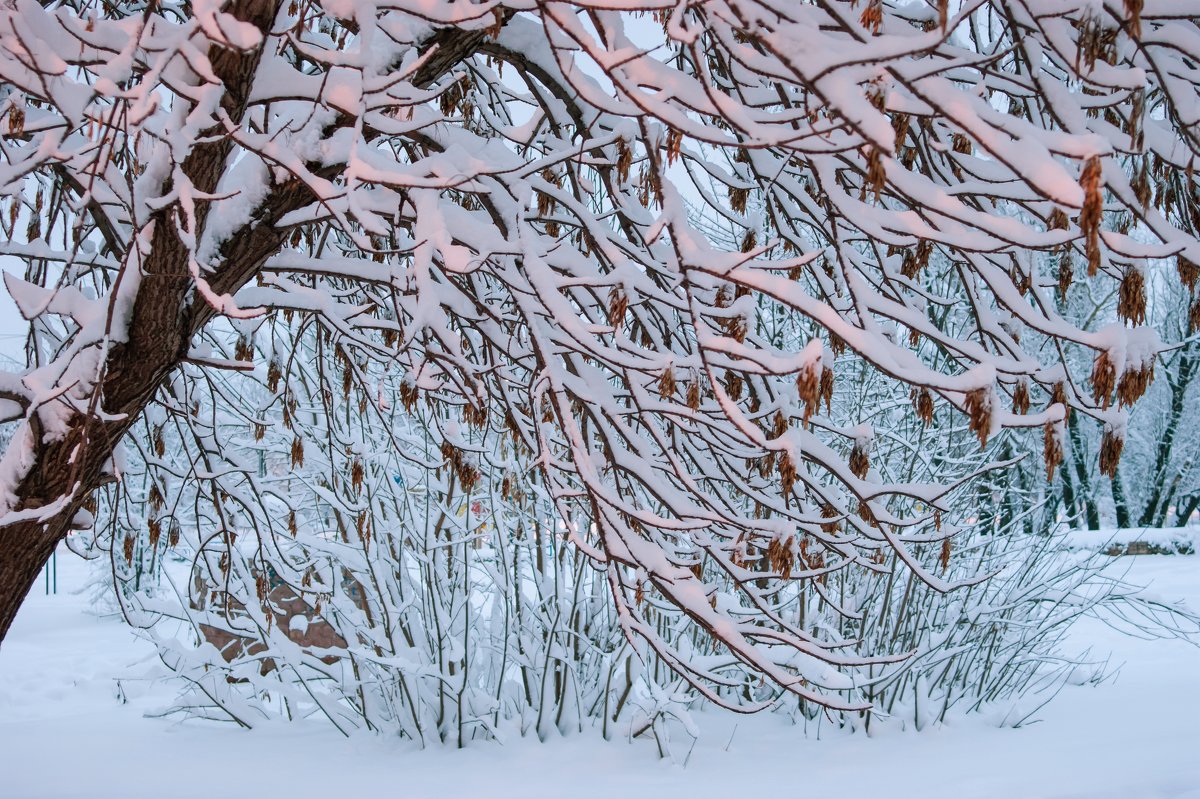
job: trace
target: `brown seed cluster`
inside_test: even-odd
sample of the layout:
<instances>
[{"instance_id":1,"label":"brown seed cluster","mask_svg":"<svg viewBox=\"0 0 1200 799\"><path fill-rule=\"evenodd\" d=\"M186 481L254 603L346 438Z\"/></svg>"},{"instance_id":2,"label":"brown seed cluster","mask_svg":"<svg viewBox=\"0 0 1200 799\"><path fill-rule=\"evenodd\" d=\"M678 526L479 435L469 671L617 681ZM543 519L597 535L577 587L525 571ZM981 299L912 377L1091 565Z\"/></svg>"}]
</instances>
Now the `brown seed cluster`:
<instances>
[{"instance_id":1,"label":"brown seed cluster","mask_svg":"<svg viewBox=\"0 0 1200 799\"><path fill-rule=\"evenodd\" d=\"M873 195L874 201L878 202L886 177L886 173L883 162L883 155L877 147L871 145L866 148L866 157L867 165L865 182L859 199L864 199L869 191Z\"/></svg>"},{"instance_id":2,"label":"brown seed cluster","mask_svg":"<svg viewBox=\"0 0 1200 799\"><path fill-rule=\"evenodd\" d=\"M835 376L832 368L826 367L822 371L820 385L820 396L826 405L827 413L832 413L832 402L834 391L834 386Z\"/></svg>"},{"instance_id":3,"label":"brown seed cluster","mask_svg":"<svg viewBox=\"0 0 1200 799\"><path fill-rule=\"evenodd\" d=\"M968 417L968 424L969 428L979 441L981 448L985 446L989 437L992 419L992 400L990 391L985 388L978 388L966 393L964 404L964 409Z\"/></svg>"},{"instance_id":4,"label":"brown seed cluster","mask_svg":"<svg viewBox=\"0 0 1200 799\"><path fill-rule=\"evenodd\" d=\"M1099 466L1101 473L1111 478L1115 477L1124 444L1124 437L1111 428L1106 428L1102 440L1099 459Z\"/></svg>"},{"instance_id":5,"label":"brown seed cluster","mask_svg":"<svg viewBox=\"0 0 1200 799\"><path fill-rule=\"evenodd\" d=\"M931 392L926 387L915 387L910 391L910 395L917 417L921 420L923 424L928 425L933 421L935 408Z\"/></svg>"},{"instance_id":6,"label":"brown seed cluster","mask_svg":"<svg viewBox=\"0 0 1200 799\"><path fill-rule=\"evenodd\" d=\"M821 515L823 519L837 520L839 514L832 504L826 503L822 506ZM836 520L822 523L821 528L824 533L833 533L838 532L839 524Z\"/></svg>"},{"instance_id":7,"label":"brown seed cluster","mask_svg":"<svg viewBox=\"0 0 1200 799\"><path fill-rule=\"evenodd\" d=\"M1020 379L1017 382L1013 392L1013 397L1012 401L1014 413L1020 415L1028 413L1030 406L1030 402L1029 385L1028 380Z\"/></svg>"},{"instance_id":8,"label":"brown seed cluster","mask_svg":"<svg viewBox=\"0 0 1200 799\"><path fill-rule=\"evenodd\" d=\"M826 370L824 370L819 359L816 359L804 366L797 375L796 386L799 398L805 405L803 416L803 424L807 427L810 419L814 412L818 410L822 396L822 379Z\"/></svg>"},{"instance_id":9,"label":"brown seed cluster","mask_svg":"<svg viewBox=\"0 0 1200 799\"><path fill-rule=\"evenodd\" d=\"M1111 398L1116 382L1116 365L1107 351L1099 353L1095 360L1090 378L1093 394L1093 400L1100 405L1103 409L1107 409L1111 404Z\"/></svg>"},{"instance_id":10,"label":"brown seed cluster","mask_svg":"<svg viewBox=\"0 0 1200 799\"><path fill-rule=\"evenodd\" d=\"M674 396L677 387L673 367L668 366L662 372L657 382L659 395L664 399L668 399Z\"/></svg>"},{"instance_id":11,"label":"brown seed cluster","mask_svg":"<svg viewBox=\"0 0 1200 799\"><path fill-rule=\"evenodd\" d=\"M915 278L928 264L933 248L932 241L922 239L918 244L916 248L909 250L902 261L901 272L906 278Z\"/></svg>"},{"instance_id":12,"label":"brown seed cluster","mask_svg":"<svg viewBox=\"0 0 1200 799\"><path fill-rule=\"evenodd\" d=\"M787 497L791 495L797 476L797 471L789 453L785 452L778 458L778 469L783 497Z\"/></svg>"},{"instance_id":13,"label":"brown seed cluster","mask_svg":"<svg viewBox=\"0 0 1200 799\"><path fill-rule=\"evenodd\" d=\"M860 479L865 479L870 467L870 463L866 443L861 441L856 441L851 451L849 459L849 467L852 473Z\"/></svg>"},{"instance_id":14,"label":"brown seed cluster","mask_svg":"<svg viewBox=\"0 0 1200 799\"><path fill-rule=\"evenodd\" d=\"M473 429L481 431L486 428L488 416L488 412L486 406L481 402L478 404L468 402L462 406L461 412L464 423Z\"/></svg>"},{"instance_id":15,"label":"brown seed cluster","mask_svg":"<svg viewBox=\"0 0 1200 799\"><path fill-rule=\"evenodd\" d=\"M1044 426L1044 450L1043 455L1047 473L1047 481L1052 482L1056 468L1063 462L1062 435L1061 426L1053 422L1047 422Z\"/></svg>"},{"instance_id":16,"label":"brown seed cluster","mask_svg":"<svg viewBox=\"0 0 1200 799\"><path fill-rule=\"evenodd\" d=\"M1190 291L1194 291L1200 276L1200 266L1190 260L1181 254L1177 259L1177 271L1180 279L1184 286Z\"/></svg>"},{"instance_id":17,"label":"brown seed cluster","mask_svg":"<svg viewBox=\"0 0 1200 799\"><path fill-rule=\"evenodd\" d=\"M1128 31L1131 38L1137 39L1141 37L1141 15L1144 5L1144 0L1124 0L1125 11L1128 18Z\"/></svg>"},{"instance_id":18,"label":"brown seed cluster","mask_svg":"<svg viewBox=\"0 0 1200 799\"><path fill-rule=\"evenodd\" d=\"M608 305L607 316L609 325L615 328L619 328L622 324L625 318L628 305L628 298L623 288L619 286L614 286L610 291L608 297Z\"/></svg>"},{"instance_id":19,"label":"brown seed cluster","mask_svg":"<svg viewBox=\"0 0 1200 799\"><path fill-rule=\"evenodd\" d=\"M881 35L883 17L882 4L881 0L869 0L860 17L860 24L875 36Z\"/></svg>"},{"instance_id":20,"label":"brown seed cluster","mask_svg":"<svg viewBox=\"0 0 1200 799\"><path fill-rule=\"evenodd\" d=\"M441 448L441 453L443 457L449 464L455 476L466 491L470 492L476 486L480 479L480 473L469 461L461 450L448 441L443 441Z\"/></svg>"},{"instance_id":21,"label":"brown seed cluster","mask_svg":"<svg viewBox=\"0 0 1200 799\"><path fill-rule=\"evenodd\" d=\"M1126 269L1119 287L1117 315L1132 325L1139 325L1145 323L1146 313L1145 280L1141 270L1132 266Z\"/></svg>"},{"instance_id":22,"label":"brown seed cluster","mask_svg":"<svg viewBox=\"0 0 1200 799\"><path fill-rule=\"evenodd\" d=\"M1102 166L1099 157L1093 156L1086 161L1081 174L1080 183L1085 195L1085 199L1079 218L1079 227L1085 238L1085 250L1088 262L1087 275L1093 278L1097 273L1100 261L1100 227L1103 209L1102 186Z\"/></svg>"},{"instance_id":23,"label":"brown seed cluster","mask_svg":"<svg viewBox=\"0 0 1200 799\"><path fill-rule=\"evenodd\" d=\"M1122 374L1117 386L1117 398L1119 406L1125 407L1132 406L1146 391L1154 378L1154 361L1151 360L1136 368L1126 368Z\"/></svg>"},{"instance_id":24,"label":"brown seed cluster","mask_svg":"<svg viewBox=\"0 0 1200 799\"><path fill-rule=\"evenodd\" d=\"M776 537L772 539L768 545L767 552L768 565L771 571L778 573L785 580L790 579L795 562L794 538L790 535L785 538Z\"/></svg>"}]
</instances>

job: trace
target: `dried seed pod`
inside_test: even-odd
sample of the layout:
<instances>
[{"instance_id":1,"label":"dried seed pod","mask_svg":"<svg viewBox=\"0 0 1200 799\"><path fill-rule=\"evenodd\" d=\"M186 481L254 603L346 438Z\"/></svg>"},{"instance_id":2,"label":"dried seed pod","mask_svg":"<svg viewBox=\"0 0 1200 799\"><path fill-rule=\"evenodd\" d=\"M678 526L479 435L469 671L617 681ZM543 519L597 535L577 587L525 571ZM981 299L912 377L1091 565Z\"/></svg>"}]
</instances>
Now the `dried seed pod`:
<instances>
[{"instance_id":1,"label":"dried seed pod","mask_svg":"<svg viewBox=\"0 0 1200 799\"><path fill-rule=\"evenodd\" d=\"M641 205L648 208L653 203L657 207L661 208L663 199L661 183L658 172L647 163L643 165L639 176L638 189L638 198Z\"/></svg>"},{"instance_id":2,"label":"dried seed pod","mask_svg":"<svg viewBox=\"0 0 1200 799\"><path fill-rule=\"evenodd\" d=\"M681 131L672 127L668 129L665 146L667 163L670 165L680 156L681 146L683 136Z\"/></svg>"},{"instance_id":3,"label":"dried seed pod","mask_svg":"<svg viewBox=\"0 0 1200 799\"><path fill-rule=\"evenodd\" d=\"M1143 159L1141 167L1136 172L1131 181L1131 186L1137 199L1143 210L1147 209L1150 204L1152 197L1152 190L1149 172L1145 159Z\"/></svg>"},{"instance_id":4,"label":"dried seed pod","mask_svg":"<svg viewBox=\"0 0 1200 799\"><path fill-rule=\"evenodd\" d=\"M728 190L728 199L731 210L738 214L745 214L750 191L748 188L730 187Z\"/></svg>"},{"instance_id":5,"label":"dried seed pod","mask_svg":"<svg viewBox=\"0 0 1200 799\"><path fill-rule=\"evenodd\" d=\"M1115 477L1124 445L1124 436L1110 426L1106 426L1101 445L1099 460L1099 466L1101 473L1111 478Z\"/></svg>"},{"instance_id":6,"label":"dried seed pod","mask_svg":"<svg viewBox=\"0 0 1200 799\"><path fill-rule=\"evenodd\" d=\"M880 526L872 508L867 500L860 500L857 509L859 518L872 527L877 528Z\"/></svg>"},{"instance_id":7,"label":"dried seed pod","mask_svg":"<svg viewBox=\"0 0 1200 799\"><path fill-rule=\"evenodd\" d=\"M921 420L923 424L928 425L932 423L934 416L935 408L931 392L926 387L915 387L910 391L910 395L917 417Z\"/></svg>"},{"instance_id":8,"label":"dried seed pod","mask_svg":"<svg viewBox=\"0 0 1200 799\"><path fill-rule=\"evenodd\" d=\"M773 428L771 432L771 437L777 439L785 435L789 427L787 417L781 412L777 411L773 418Z\"/></svg>"},{"instance_id":9,"label":"dried seed pod","mask_svg":"<svg viewBox=\"0 0 1200 799\"><path fill-rule=\"evenodd\" d=\"M1100 261L1100 226L1103 209L1102 186L1102 165L1098 156L1092 156L1086 161L1081 173L1080 184L1086 197L1079 218L1079 227L1085 238L1085 250L1088 261L1087 276L1092 277L1097 274Z\"/></svg>"},{"instance_id":10,"label":"dried seed pod","mask_svg":"<svg viewBox=\"0 0 1200 799\"><path fill-rule=\"evenodd\" d=\"M878 147L871 145L866 148L866 175L860 199L865 199L867 192L872 193L875 202L878 202L883 187L886 180L886 172L883 162L883 155Z\"/></svg>"},{"instance_id":11,"label":"dried seed pod","mask_svg":"<svg viewBox=\"0 0 1200 799\"><path fill-rule=\"evenodd\" d=\"M628 182L630 171L633 161L633 153L626 141L622 138L617 138L617 154L618 152L617 165L618 178L621 183Z\"/></svg>"},{"instance_id":12,"label":"dried seed pod","mask_svg":"<svg viewBox=\"0 0 1200 799\"><path fill-rule=\"evenodd\" d=\"M1069 219L1066 213L1060 208L1055 206L1047 218L1047 230L1065 230L1069 228Z\"/></svg>"},{"instance_id":13,"label":"dried seed pod","mask_svg":"<svg viewBox=\"0 0 1200 799\"><path fill-rule=\"evenodd\" d=\"M1074 271L1073 260L1069 248L1064 247L1061 252L1059 258L1057 280L1059 295L1065 297L1073 281L1074 275Z\"/></svg>"},{"instance_id":14,"label":"dried seed pod","mask_svg":"<svg viewBox=\"0 0 1200 799\"><path fill-rule=\"evenodd\" d=\"M757 245L757 231L753 229L749 229L744 236L740 246L740 251L743 253L750 253Z\"/></svg>"},{"instance_id":15,"label":"dried seed pod","mask_svg":"<svg viewBox=\"0 0 1200 799\"><path fill-rule=\"evenodd\" d=\"M817 358L810 361L803 366L797 374L796 386L799 399L805 404L803 416L803 423L806 428L814 412L818 410L822 396L822 379L826 370L822 366L821 359Z\"/></svg>"},{"instance_id":16,"label":"dried seed pod","mask_svg":"<svg viewBox=\"0 0 1200 799\"><path fill-rule=\"evenodd\" d=\"M846 352L847 347L846 342L837 334L831 330L828 331L829 339L829 348L836 358Z\"/></svg>"},{"instance_id":17,"label":"dried seed pod","mask_svg":"<svg viewBox=\"0 0 1200 799\"><path fill-rule=\"evenodd\" d=\"M167 543L168 547L173 549L178 546L181 536L181 528L179 522L172 516L168 529L168 539Z\"/></svg>"},{"instance_id":18,"label":"dried seed pod","mask_svg":"<svg viewBox=\"0 0 1200 799\"><path fill-rule=\"evenodd\" d=\"M951 552L951 541L948 536L947 538L942 539L941 549L939 557L939 565L942 573L945 574L949 567Z\"/></svg>"},{"instance_id":19,"label":"dried seed pod","mask_svg":"<svg viewBox=\"0 0 1200 799\"><path fill-rule=\"evenodd\" d=\"M1027 380L1023 378L1018 380L1014 389L1012 404L1014 413L1021 415L1028 413L1030 406L1029 384Z\"/></svg>"},{"instance_id":20,"label":"dried seed pod","mask_svg":"<svg viewBox=\"0 0 1200 799\"><path fill-rule=\"evenodd\" d=\"M1141 37L1141 14L1144 4L1144 0L1124 0L1125 11L1128 18L1128 33L1131 38L1138 39Z\"/></svg>"},{"instance_id":21,"label":"dried seed pod","mask_svg":"<svg viewBox=\"0 0 1200 799\"><path fill-rule=\"evenodd\" d=\"M856 440L851 452L849 459L849 467L852 473L860 479L865 479L870 467L869 457L867 449L867 444L861 440Z\"/></svg>"},{"instance_id":22,"label":"dried seed pod","mask_svg":"<svg viewBox=\"0 0 1200 799\"><path fill-rule=\"evenodd\" d=\"M628 306L628 298L624 290L621 286L615 286L609 291L608 302L608 310L607 314L609 325L615 328L619 328L624 321Z\"/></svg>"},{"instance_id":23,"label":"dried seed pod","mask_svg":"<svg viewBox=\"0 0 1200 799\"><path fill-rule=\"evenodd\" d=\"M689 381L686 398L688 407L693 411L697 411L701 403L701 393L700 382L697 378Z\"/></svg>"},{"instance_id":24,"label":"dried seed pod","mask_svg":"<svg viewBox=\"0 0 1200 799\"><path fill-rule=\"evenodd\" d=\"M281 363L278 356L273 356L268 365L267 378L267 386L270 392L275 393L278 391L279 385L282 375Z\"/></svg>"},{"instance_id":25,"label":"dried seed pod","mask_svg":"<svg viewBox=\"0 0 1200 799\"><path fill-rule=\"evenodd\" d=\"M243 361L253 361L254 347L252 336L239 336L235 344L234 360Z\"/></svg>"},{"instance_id":26,"label":"dried seed pod","mask_svg":"<svg viewBox=\"0 0 1200 799\"><path fill-rule=\"evenodd\" d=\"M1051 391L1051 404L1059 404L1063 405L1066 411L1066 416L1068 419L1072 409L1067 398L1066 387L1065 383L1060 381L1054 384Z\"/></svg>"},{"instance_id":27,"label":"dried seed pod","mask_svg":"<svg viewBox=\"0 0 1200 799\"><path fill-rule=\"evenodd\" d=\"M1108 352L1099 352L1095 360L1090 378L1093 394L1093 400L1100 405L1103 409L1107 409L1111 403L1111 396L1116 384L1116 366Z\"/></svg>"},{"instance_id":28,"label":"dried seed pod","mask_svg":"<svg viewBox=\"0 0 1200 799\"><path fill-rule=\"evenodd\" d=\"M724 319L724 329L727 335L739 343L743 343L748 331L748 327L746 319L740 314Z\"/></svg>"},{"instance_id":29,"label":"dried seed pod","mask_svg":"<svg viewBox=\"0 0 1200 799\"><path fill-rule=\"evenodd\" d=\"M304 449L302 439L297 436L293 440L290 453L291 459L291 464L292 468L302 467L304 463Z\"/></svg>"},{"instance_id":30,"label":"dried seed pod","mask_svg":"<svg viewBox=\"0 0 1200 799\"><path fill-rule=\"evenodd\" d=\"M744 382L740 373L732 370L726 370L725 375L725 390L731 400L736 401L741 398L744 386Z\"/></svg>"},{"instance_id":31,"label":"dried seed pod","mask_svg":"<svg viewBox=\"0 0 1200 799\"><path fill-rule=\"evenodd\" d=\"M1143 396L1154 378L1154 359L1150 360L1134 368L1127 367L1123 372L1118 382L1116 392L1119 406L1130 406Z\"/></svg>"},{"instance_id":32,"label":"dried seed pod","mask_svg":"<svg viewBox=\"0 0 1200 799\"><path fill-rule=\"evenodd\" d=\"M289 534L294 538L297 536L298 532L297 518L294 510L290 510L288 516L287 523Z\"/></svg>"},{"instance_id":33,"label":"dried seed pod","mask_svg":"<svg viewBox=\"0 0 1200 799\"><path fill-rule=\"evenodd\" d=\"M364 463L360 457L355 457L352 463L351 470L351 486L355 493L360 493L364 481L365 473Z\"/></svg>"},{"instance_id":34,"label":"dried seed pod","mask_svg":"<svg viewBox=\"0 0 1200 799\"><path fill-rule=\"evenodd\" d=\"M401 402L406 411L411 413L414 409L419 398L419 390L416 384L406 376L401 382L398 391Z\"/></svg>"},{"instance_id":35,"label":"dried seed pod","mask_svg":"<svg viewBox=\"0 0 1200 799\"><path fill-rule=\"evenodd\" d=\"M123 555L127 565L131 565L133 561L135 540L131 533L127 533L123 540Z\"/></svg>"},{"instance_id":36,"label":"dried seed pod","mask_svg":"<svg viewBox=\"0 0 1200 799\"><path fill-rule=\"evenodd\" d=\"M461 412L464 423L473 429L478 430L482 430L486 428L488 416L487 408L482 403L478 405L469 402L462 406Z\"/></svg>"},{"instance_id":37,"label":"dried seed pod","mask_svg":"<svg viewBox=\"0 0 1200 799\"><path fill-rule=\"evenodd\" d=\"M964 404L964 409L969 419L969 428L976 436L980 443L981 448L985 446L991 431L993 404L991 391L986 388L978 388L966 393Z\"/></svg>"},{"instance_id":38,"label":"dried seed pod","mask_svg":"<svg viewBox=\"0 0 1200 799\"><path fill-rule=\"evenodd\" d=\"M921 240L915 248L908 251L901 265L901 274L908 278L915 278L927 265L932 252L932 242L928 240Z\"/></svg>"},{"instance_id":39,"label":"dried seed pod","mask_svg":"<svg viewBox=\"0 0 1200 799\"><path fill-rule=\"evenodd\" d=\"M785 580L790 579L795 560L795 553L793 549L793 539L790 535L783 539L777 537L772 539L768 545L767 552L768 565L771 571L776 572Z\"/></svg>"},{"instance_id":40,"label":"dried seed pod","mask_svg":"<svg viewBox=\"0 0 1200 799\"><path fill-rule=\"evenodd\" d=\"M550 192L538 192L538 216L545 217L553 213L556 207L556 203ZM558 176L553 169L548 168L541 171L541 178L545 181L553 186L558 186L560 181Z\"/></svg>"},{"instance_id":41,"label":"dried seed pod","mask_svg":"<svg viewBox=\"0 0 1200 799\"><path fill-rule=\"evenodd\" d=\"M1184 256L1180 254L1177 258L1177 271L1182 284L1190 291L1194 291L1200 276L1200 265L1196 264Z\"/></svg>"},{"instance_id":42,"label":"dried seed pod","mask_svg":"<svg viewBox=\"0 0 1200 799\"><path fill-rule=\"evenodd\" d=\"M26 115L23 108L14 104L9 108L8 119L8 132L10 136L18 137L23 135L25 123Z\"/></svg>"},{"instance_id":43,"label":"dried seed pod","mask_svg":"<svg viewBox=\"0 0 1200 799\"><path fill-rule=\"evenodd\" d=\"M883 19L882 0L869 0L860 17L860 24L875 36L880 36Z\"/></svg>"},{"instance_id":44,"label":"dried seed pod","mask_svg":"<svg viewBox=\"0 0 1200 799\"><path fill-rule=\"evenodd\" d=\"M1062 424L1048 421L1043 427L1044 435L1044 445L1043 454L1048 483L1052 482L1056 468L1060 465L1063 459L1062 434Z\"/></svg>"},{"instance_id":45,"label":"dried seed pod","mask_svg":"<svg viewBox=\"0 0 1200 799\"><path fill-rule=\"evenodd\" d=\"M151 509L156 512L162 509L165 503L164 497L160 490L159 486L156 482L151 484L150 490L148 494L147 502Z\"/></svg>"},{"instance_id":46,"label":"dried seed pod","mask_svg":"<svg viewBox=\"0 0 1200 799\"><path fill-rule=\"evenodd\" d=\"M1188 317L1188 329L1189 335L1200 329L1200 299L1197 299L1191 306Z\"/></svg>"},{"instance_id":47,"label":"dried seed pod","mask_svg":"<svg viewBox=\"0 0 1200 799\"><path fill-rule=\"evenodd\" d=\"M973 153L973 146L970 139L965 135L961 133L954 133L952 137L952 148L955 153L969 155Z\"/></svg>"},{"instance_id":48,"label":"dried seed pod","mask_svg":"<svg viewBox=\"0 0 1200 799\"><path fill-rule=\"evenodd\" d=\"M820 396L826 405L827 413L832 413L832 402L834 391L835 374L831 367L824 367L821 374L820 387Z\"/></svg>"},{"instance_id":49,"label":"dried seed pod","mask_svg":"<svg viewBox=\"0 0 1200 799\"><path fill-rule=\"evenodd\" d=\"M151 549L157 549L161 536L162 529L160 519L150 519L148 522L148 538Z\"/></svg>"},{"instance_id":50,"label":"dried seed pod","mask_svg":"<svg viewBox=\"0 0 1200 799\"><path fill-rule=\"evenodd\" d=\"M779 457L778 464L778 470L781 482L781 493L786 497L791 495L797 475L797 471L789 453L785 452Z\"/></svg>"},{"instance_id":51,"label":"dried seed pod","mask_svg":"<svg viewBox=\"0 0 1200 799\"><path fill-rule=\"evenodd\" d=\"M664 399L672 398L676 391L676 382L673 367L668 366L664 369L657 382L659 395Z\"/></svg>"},{"instance_id":52,"label":"dried seed pod","mask_svg":"<svg viewBox=\"0 0 1200 799\"><path fill-rule=\"evenodd\" d=\"M1141 270L1131 265L1125 271L1119 287L1119 298L1117 310L1118 316L1133 325L1139 325L1145 323L1146 313L1145 281Z\"/></svg>"},{"instance_id":53,"label":"dried seed pod","mask_svg":"<svg viewBox=\"0 0 1200 799\"><path fill-rule=\"evenodd\" d=\"M826 533L835 533L839 530L838 513L832 504L826 503L822 505L821 515L823 519L836 520L821 523L821 530ZM802 547L806 545L807 539L802 542Z\"/></svg>"}]
</instances>

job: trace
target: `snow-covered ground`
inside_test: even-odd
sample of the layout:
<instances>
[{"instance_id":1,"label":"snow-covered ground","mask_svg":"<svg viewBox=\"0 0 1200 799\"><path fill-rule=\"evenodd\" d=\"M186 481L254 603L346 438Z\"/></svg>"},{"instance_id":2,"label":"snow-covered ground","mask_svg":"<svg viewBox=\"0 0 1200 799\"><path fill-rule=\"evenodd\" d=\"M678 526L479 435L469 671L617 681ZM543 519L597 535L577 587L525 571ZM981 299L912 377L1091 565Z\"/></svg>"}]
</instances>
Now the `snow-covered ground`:
<instances>
[{"instance_id":1,"label":"snow-covered ground","mask_svg":"<svg viewBox=\"0 0 1200 799\"><path fill-rule=\"evenodd\" d=\"M1042 721L1019 729L997 728L979 716L920 733L894 731L873 737L834 734L815 740L778 717L735 718L724 714L702 714L702 737L684 765L659 759L651 743L605 742L592 733L542 743L514 737L503 744L479 743L462 752L448 748L419 751L404 743L367 735L348 740L321 726L282 725L243 731L230 726L146 717L170 701L172 687L138 679L155 670L156 661L117 619L96 617L82 592L84 565L66 554L59 559L59 594L47 596L39 582L0 651L0 797L172 798L384 796L399 799L653 797L801 796L806 797L955 797L1134 799L1145 797L1200 798L1200 648L1178 640L1136 641L1088 619L1075 629L1073 644L1111 654L1120 671L1101 686L1070 686L1038 715ZM1164 598L1183 598L1200 610L1200 555L1127 557L1117 562Z\"/></svg>"}]
</instances>

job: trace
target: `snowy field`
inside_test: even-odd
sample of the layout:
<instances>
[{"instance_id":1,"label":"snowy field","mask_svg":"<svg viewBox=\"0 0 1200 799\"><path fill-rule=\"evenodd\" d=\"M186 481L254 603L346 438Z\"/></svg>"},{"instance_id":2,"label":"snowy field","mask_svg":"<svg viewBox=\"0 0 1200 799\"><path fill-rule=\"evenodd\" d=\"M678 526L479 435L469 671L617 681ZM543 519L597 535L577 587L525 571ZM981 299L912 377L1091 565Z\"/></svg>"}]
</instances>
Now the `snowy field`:
<instances>
[{"instance_id":1,"label":"snowy field","mask_svg":"<svg viewBox=\"0 0 1200 799\"><path fill-rule=\"evenodd\" d=\"M502 744L480 743L463 752L447 748L419 751L406 744L367 735L347 740L325 727L273 726L248 732L225 726L152 717L172 697L172 687L141 678L156 671L156 659L114 618L96 617L83 593L84 564L66 554L59 559L59 594L46 596L39 581L0 652L0 797L172 798L384 796L398 799L656 797L784 796L901 798L1042 797L1200 799L1200 649L1182 641L1145 641L1126 638L1090 619L1077 626L1072 641L1097 657L1111 652L1115 674L1100 686L1071 686L1039 713L1040 722L1018 729L998 728L979 716L920 733L895 731L876 736L827 734L817 741L779 718L702 714L703 735L685 764L658 759L652 743L603 742L596 732L542 743L514 737ZM1124 558L1114 563L1164 598L1181 598L1200 610L1200 555Z\"/></svg>"}]
</instances>

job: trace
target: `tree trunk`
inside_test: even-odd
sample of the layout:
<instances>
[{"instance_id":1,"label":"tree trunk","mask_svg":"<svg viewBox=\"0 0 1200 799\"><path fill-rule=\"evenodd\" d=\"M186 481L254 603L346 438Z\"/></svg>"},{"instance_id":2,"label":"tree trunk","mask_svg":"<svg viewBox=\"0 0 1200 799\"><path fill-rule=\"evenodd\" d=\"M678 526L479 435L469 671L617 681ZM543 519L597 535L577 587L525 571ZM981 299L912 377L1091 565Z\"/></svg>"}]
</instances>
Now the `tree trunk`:
<instances>
[{"instance_id":1,"label":"tree trunk","mask_svg":"<svg viewBox=\"0 0 1200 799\"><path fill-rule=\"evenodd\" d=\"M1173 380L1168 372L1168 379L1171 385L1171 405L1156 455L1155 464L1150 482L1151 494L1144 506L1139 522L1143 526L1149 526L1155 523L1156 516L1160 520L1157 526L1162 526L1171 497L1163 497L1164 482L1170 464L1173 446L1186 403L1186 398L1197 364L1197 351L1190 346L1179 355L1179 369Z\"/></svg>"},{"instance_id":2,"label":"tree trunk","mask_svg":"<svg viewBox=\"0 0 1200 799\"><path fill-rule=\"evenodd\" d=\"M1127 528L1131 527L1131 518L1122 480L1118 469L1111 480L1111 488L1117 524L1118 528Z\"/></svg>"},{"instance_id":3,"label":"tree trunk","mask_svg":"<svg viewBox=\"0 0 1200 799\"><path fill-rule=\"evenodd\" d=\"M1071 446L1071 461L1074 465L1078 482L1077 494L1085 512L1086 516L1087 530L1100 530L1100 519L1099 510L1096 502L1094 489L1089 478L1087 466L1084 461L1084 448L1077 420L1077 414L1070 414L1068 424Z\"/></svg>"},{"instance_id":4,"label":"tree trunk","mask_svg":"<svg viewBox=\"0 0 1200 799\"><path fill-rule=\"evenodd\" d=\"M65 533L53 526L49 527L40 522L26 522L10 526L4 532L7 545L0 547L0 641L2 641L14 620L20 606L45 564L51 556L58 542Z\"/></svg>"}]
</instances>

